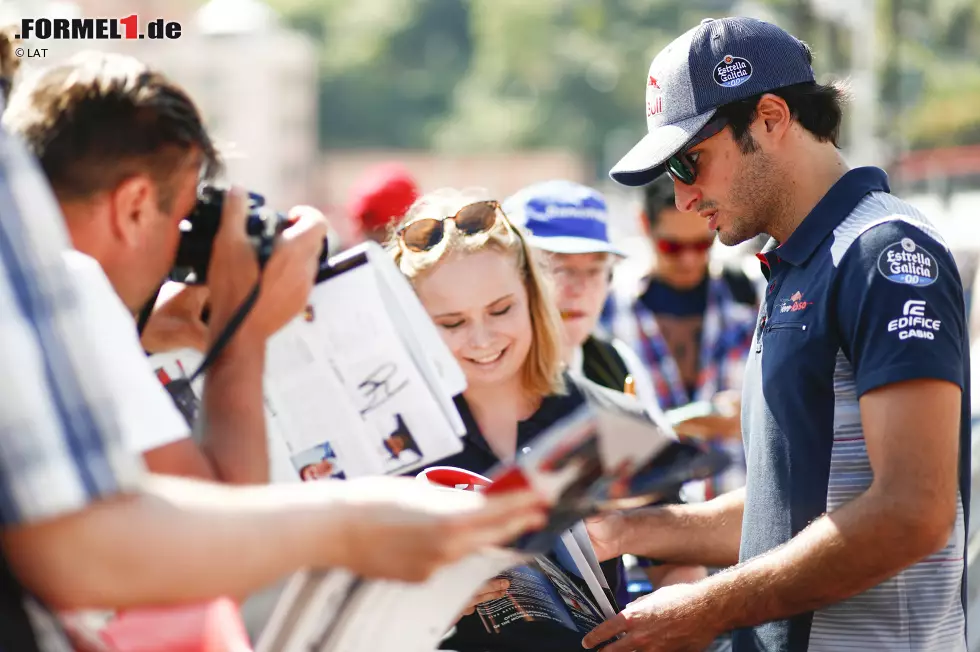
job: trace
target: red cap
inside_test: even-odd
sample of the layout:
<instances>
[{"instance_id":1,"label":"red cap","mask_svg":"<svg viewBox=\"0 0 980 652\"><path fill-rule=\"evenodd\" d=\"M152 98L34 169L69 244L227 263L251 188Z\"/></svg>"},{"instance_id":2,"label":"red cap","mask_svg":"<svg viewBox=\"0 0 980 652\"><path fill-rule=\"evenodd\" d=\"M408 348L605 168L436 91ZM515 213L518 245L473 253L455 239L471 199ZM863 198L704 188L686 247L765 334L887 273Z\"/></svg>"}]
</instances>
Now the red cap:
<instances>
[{"instance_id":1,"label":"red cap","mask_svg":"<svg viewBox=\"0 0 980 652\"><path fill-rule=\"evenodd\" d=\"M356 227L363 231L368 231L387 226L390 222L403 216L407 210L419 196L418 188L414 180L404 167L396 163L386 163L370 169L359 179L352 189L348 206L348 212Z\"/></svg>"}]
</instances>

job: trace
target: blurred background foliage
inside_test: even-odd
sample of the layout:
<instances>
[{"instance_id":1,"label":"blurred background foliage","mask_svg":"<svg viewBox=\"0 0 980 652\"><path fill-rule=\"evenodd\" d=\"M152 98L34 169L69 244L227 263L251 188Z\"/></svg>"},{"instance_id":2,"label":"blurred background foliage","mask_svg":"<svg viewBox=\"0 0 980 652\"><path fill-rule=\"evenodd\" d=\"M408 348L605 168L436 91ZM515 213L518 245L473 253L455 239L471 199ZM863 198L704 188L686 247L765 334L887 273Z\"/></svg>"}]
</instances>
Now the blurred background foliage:
<instances>
[{"instance_id":1,"label":"blurred background foliage","mask_svg":"<svg viewBox=\"0 0 980 652\"><path fill-rule=\"evenodd\" d=\"M749 5L728 0L428 0L374 0L365 4L344 0L270 0L288 25L313 37L319 48L319 137L321 148L373 147L425 149L444 152L485 151L556 146L576 149L602 169L614 161L644 130L643 85L649 62L658 50L704 17L746 13L770 18L811 44L815 52L815 68L821 80L848 76L853 38L847 22L828 20L816 0L757 0ZM878 136L903 150L980 143L980 0L875 0L876 25L860 25L859 30L875 29L880 118Z\"/></svg>"}]
</instances>

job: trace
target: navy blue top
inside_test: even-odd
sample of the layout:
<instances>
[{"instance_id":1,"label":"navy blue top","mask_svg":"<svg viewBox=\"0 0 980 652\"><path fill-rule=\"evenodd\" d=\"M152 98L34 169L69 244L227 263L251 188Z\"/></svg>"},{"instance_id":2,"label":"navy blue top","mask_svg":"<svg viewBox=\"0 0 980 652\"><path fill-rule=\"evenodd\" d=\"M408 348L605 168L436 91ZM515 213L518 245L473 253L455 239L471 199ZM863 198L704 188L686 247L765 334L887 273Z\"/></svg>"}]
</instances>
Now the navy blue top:
<instances>
[{"instance_id":1,"label":"navy blue top","mask_svg":"<svg viewBox=\"0 0 980 652\"><path fill-rule=\"evenodd\" d=\"M891 383L922 378L946 380L963 389L961 424L960 501L956 526L947 547L864 594L822 610L734 633L734 652L854 649L855 642L874 650L963 650L964 547L969 498L970 456L969 344L961 279L952 256L931 224L914 208L890 195L885 173L877 168L858 168L843 175L781 247L772 240L760 256L768 283L747 365L743 395L743 428L748 477L740 556L745 561L785 543L814 520L864 493L873 477L866 450L858 402L862 394ZM922 446L929 446L929 432L922 432Z\"/></svg>"}]
</instances>

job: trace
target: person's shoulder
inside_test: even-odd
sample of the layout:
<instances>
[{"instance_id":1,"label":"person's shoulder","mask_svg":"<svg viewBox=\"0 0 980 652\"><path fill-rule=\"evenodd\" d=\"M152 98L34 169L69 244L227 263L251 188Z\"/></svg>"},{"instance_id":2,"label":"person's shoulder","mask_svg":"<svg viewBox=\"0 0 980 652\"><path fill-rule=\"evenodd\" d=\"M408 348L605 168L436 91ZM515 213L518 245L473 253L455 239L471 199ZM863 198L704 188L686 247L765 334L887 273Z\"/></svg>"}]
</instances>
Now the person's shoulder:
<instances>
[{"instance_id":1,"label":"person's shoulder","mask_svg":"<svg viewBox=\"0 0 980 652\"><path fill-rule=\"evenodd\" d=\"M845 251L838 252L833 258L834 265L844 272L844 278L876 272L891 282L924 287L940 281L944 284L962 285L955 259L951 250L942 236L932 223L919 215L892 214L867 224L857 233Z\"/></svg>"},{"instance_id":2,"label":"person's shoulder","mask_svg":"<svg viewBox=\"0 0 980 652\"><path fill-rule=\"evenodd\" d=\"M583 355L587 360L598 355L609 358L621 364L623 362L614 344L616 338L611 334L606 331L597 329L587 337L581 348Z\"/></svg>"},{"instance_id":3,"label":"person's shoulder","mask_svg":"<svg viewBox=\"0 0 980 652\"><path fill-rule=\"evenodd\" d=\"M566 381L582 394L587 401L599 408L629 415L649 421L649 417L641 404L635 397L620 391L606 387L587 378L579 376L569 376Z\"/></svg>"},{"instance_id":4,"label":"person's shoulder","mask_svg":"<svg viewBox=\"0 0 980 652\"><path fill-rule=\"evenodd\" d=\"M81 309L88 311L105 312L102 317L113 317L120 314L128 316L128 311L106 275L100 263L92 257L77 250L69 249L61 253L73 287L78 290L81 301Z\"/></svg>"},{"instance_id":5,"label":"person's shoulder","mask_svg":"<svg viewBox=\"0 0 980 652\"><path fill-rule=\"evenodd\" d=\"M96 273L104 275L103 271L97 260L86 254L75 249L65 249L62 253L62 258L68 271L73 274L91 275Z\"/></svg>"},{"instance_id":6,"label":"person's shoulder","mask_svg":"<svg viewBox=\"0 0 980 652\"><path fill-rule=\"evenodd\" d=\"M951 257L949 248L940 232L926 215L909 203L883 191L877 191L865 196L834 231L830 246L831 255L834 265L838 266L848 253L853 254L848 258L862 260L868 264L868 254L880 253L891 246L910 248L914 242L920 247L927 247L935 254L945 257Z\"/></svg>"}]
</instances>

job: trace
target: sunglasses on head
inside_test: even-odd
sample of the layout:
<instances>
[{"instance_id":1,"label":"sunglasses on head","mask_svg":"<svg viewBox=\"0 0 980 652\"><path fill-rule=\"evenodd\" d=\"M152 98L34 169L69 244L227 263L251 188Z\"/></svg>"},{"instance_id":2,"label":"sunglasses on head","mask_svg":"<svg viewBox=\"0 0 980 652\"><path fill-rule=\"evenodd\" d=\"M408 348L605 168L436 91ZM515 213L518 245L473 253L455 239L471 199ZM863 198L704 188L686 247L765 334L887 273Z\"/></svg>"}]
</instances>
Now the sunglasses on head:
<instances>
[{"instance_id":1,"label":"sunglasses on head","mask_svg":"<svg viewBox=\"0 0 980 652\"><path fill-rule=\"evenodd\" d=\"M655 244L658 252L667 255L678 255L686 251L691 251L697 253L705 253L709 251L714 243L714 238L690 242L678 241L666 239L657 239Z\"/></svg>"},{"instance_id":2,"label":"sunglasses on head","mask_svg":"<svg viewBox=\"0 0 980 652\"><path fill-rule=\"evenodd\" d=\"M668 159L665 164L667 173L670 178L686 185L692 185L697 177L697 153L689 153L690 149L719 133L729 124L724 117L715 117L710 120L679 152Z\"/></svg>"},{"instance_id":3,"label":"sunglasses on head","mask_svg":"<svg viewBox=\"0 0 980 652\"><path fill-rule=\"evenodd\" d=\"M409 223L398 230L397 234L407 249L418 252L428 250L438 245L445 237L445 220L452 220L455 224L456 229L466 235L472 235L489 231L496 224L498 217L503 215L498 201L489 200L477 202L464 206L455 214L441 219L433 218L423 218Z\"/></svg>"}]
</instances>

